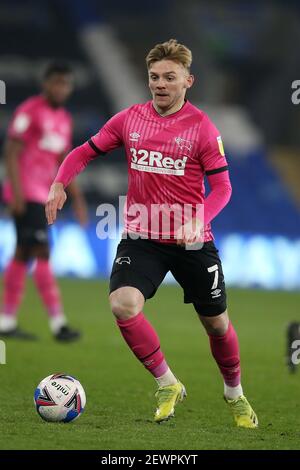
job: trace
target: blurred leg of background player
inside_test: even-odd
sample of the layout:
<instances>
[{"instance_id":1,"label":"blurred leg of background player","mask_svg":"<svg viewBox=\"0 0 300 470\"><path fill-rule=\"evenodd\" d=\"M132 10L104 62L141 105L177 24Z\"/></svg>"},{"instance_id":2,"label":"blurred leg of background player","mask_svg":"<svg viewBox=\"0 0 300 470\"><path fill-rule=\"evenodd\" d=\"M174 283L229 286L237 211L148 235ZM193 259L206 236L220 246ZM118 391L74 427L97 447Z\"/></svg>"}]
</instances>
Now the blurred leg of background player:
<instances>
[{"instance_id":1,"label":"blurred leg of background player","mask_svg":"<svg viewBox=\"0 0 300 470\"><path fill-rule=\"evenodd\" d=\"M21 302L24 290L29 261L35 260L33 272L33 279L48 314L49 318L50 329L57 340L64 341L76 340L80 336L79 332L72 329L68 326L64 314L59 290L49 262L49 248L48 244L46 220L44 214L44 205L35 203L27 203L24 214L14 217L17 234L17 246L15 254L13 258L8 265L4 274L4 282L3 303L0 318L0 335L7 337L15 337L25 339L35 339L35 336L19 329L17 322L17 315L19 306Z\"/></svg>"}]
</instances>

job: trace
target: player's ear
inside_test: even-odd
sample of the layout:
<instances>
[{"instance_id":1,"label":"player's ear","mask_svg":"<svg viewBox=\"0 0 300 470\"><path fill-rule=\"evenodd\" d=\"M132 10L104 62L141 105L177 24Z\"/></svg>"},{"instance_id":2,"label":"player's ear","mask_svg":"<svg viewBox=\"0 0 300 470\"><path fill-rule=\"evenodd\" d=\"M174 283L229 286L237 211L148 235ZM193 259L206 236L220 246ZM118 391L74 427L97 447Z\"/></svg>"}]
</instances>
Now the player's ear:
<instances>
[{"instance_id":1,"label":"player's ear","mask_svg":"<svg viewBox=\"0 0 300 470\"><path fill-rule=\"evenodd\" d=\"M195 76L190 74L187 78L186 83L186 87L187 89L192 87L193 84L195 79L194 77Z\"/></svg>"}]
</instances>

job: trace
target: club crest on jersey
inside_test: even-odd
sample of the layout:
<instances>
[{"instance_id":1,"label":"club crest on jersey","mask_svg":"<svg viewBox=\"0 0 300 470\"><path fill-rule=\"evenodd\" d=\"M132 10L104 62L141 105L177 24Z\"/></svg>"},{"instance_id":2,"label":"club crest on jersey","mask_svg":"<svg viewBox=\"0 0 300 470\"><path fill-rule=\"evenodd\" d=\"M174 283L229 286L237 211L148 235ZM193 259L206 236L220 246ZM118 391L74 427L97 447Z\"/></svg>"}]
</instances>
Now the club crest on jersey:
<instances>
[{"instance_id":1,"label":"club crest on jersey","mask_svg":"<svg viewBox=\"0 0 300 470\"><path fill-rule=\"evenodd\" d=\"M131 141L135 141L137 142L139 140L140 136L140 134L136 132L133 132L129 134L130 136L129 140Z\"/></svg>"},{"instance_id":2,"label":"club crest on jersey","mask_svg":"<svg viewBox=\"0 0 300 470\"><path fill-rule=\"evenodd\" d=\"M181 150L186 149L189 151L191 151L192 147L192 143L190 141L183 139L180 137L176 137L175 140L176 144L178 145Z\"/></svg>"}]
</instances>

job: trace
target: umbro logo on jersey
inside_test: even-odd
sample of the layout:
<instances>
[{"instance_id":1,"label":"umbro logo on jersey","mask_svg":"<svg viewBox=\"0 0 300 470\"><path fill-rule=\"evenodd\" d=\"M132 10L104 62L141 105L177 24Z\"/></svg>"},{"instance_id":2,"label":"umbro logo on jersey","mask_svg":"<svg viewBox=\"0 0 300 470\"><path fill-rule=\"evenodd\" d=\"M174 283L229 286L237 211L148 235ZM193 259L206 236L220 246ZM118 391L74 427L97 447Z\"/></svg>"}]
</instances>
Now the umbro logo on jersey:
<instances>
[{"instance_id":1,"label":"umbro logo on jersey","mask_svg":"<svg viewBox=\"0 0 300 470\"><path fill-rule=\"evenodd\" d=\"M130 264L131 262L131 261L130 257L118 257L115 262L118 264L120 264L120 265L124 263Z\"/></svg>"},{"instance_id":2,"label":"umbro logo on jersey","mask_svg":"<svg viewBox=\"0 0 300 470\"><path fill-rule=\"evenodd\" d=\"M132 132L134 133L130 133L130 137L129 140L132 141L138 141L140 137L140 134L136 132Z\"/></svg>"},{"instance_id":3,"label":"umbro logo on jersey","mask_svg":"<svg viewBox=\"0 0 300 470\"><path fill-rule=\"evenodd\" d=\"M215 289L215 290L211 292L212 298L216 298L221 296L221 289Z\"/></svg>"},{"instance_id":4,"label":"umbro logo on jersey","mask_svg":"<svg viewBox=\"0 0 300 470\"><path fill-rule=\"evenodd\" d=\"M187 149L189 151L191 151L192 147L192 143L190 141L183 139L180 137L176 137L175 140L176 143L182 151L184 148Z\"/></svg>"}]
</instances>

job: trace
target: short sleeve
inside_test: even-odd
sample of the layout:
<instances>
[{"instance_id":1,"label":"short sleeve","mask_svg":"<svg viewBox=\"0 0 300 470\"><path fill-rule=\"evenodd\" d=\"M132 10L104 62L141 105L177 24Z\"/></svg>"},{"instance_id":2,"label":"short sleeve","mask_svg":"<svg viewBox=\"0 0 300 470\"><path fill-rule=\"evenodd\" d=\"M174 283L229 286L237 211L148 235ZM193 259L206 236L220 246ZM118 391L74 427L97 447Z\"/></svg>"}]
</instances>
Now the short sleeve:
<instances>
[{"instance_id":1,"label":"short sleeve","mask_svg":"<svg viewBox=\"0 0 300 470\"><path fill-rule=\"evenodd\" d=\"M199 144L199 154L200 162L204 170L207 175L214 174L228 169L228 166L226 158L221 135L219 131L216 127L208 117L209 116L204 115L201 125L200 129Z\"/></svg>"},{"instance_id":2,"label":"short sleeve","mask_svg":"<svg viewBox=\"0 0 300 470\"><path fill-rule=\"evenodd\" d=\"M8 132L8 137L14 139L20 140L25 142L31 133L33 128L35 124L34 114L34 110L32 106L31 106L26 102L18 106L9 125Z\"/></svg>"}]
</instances>

